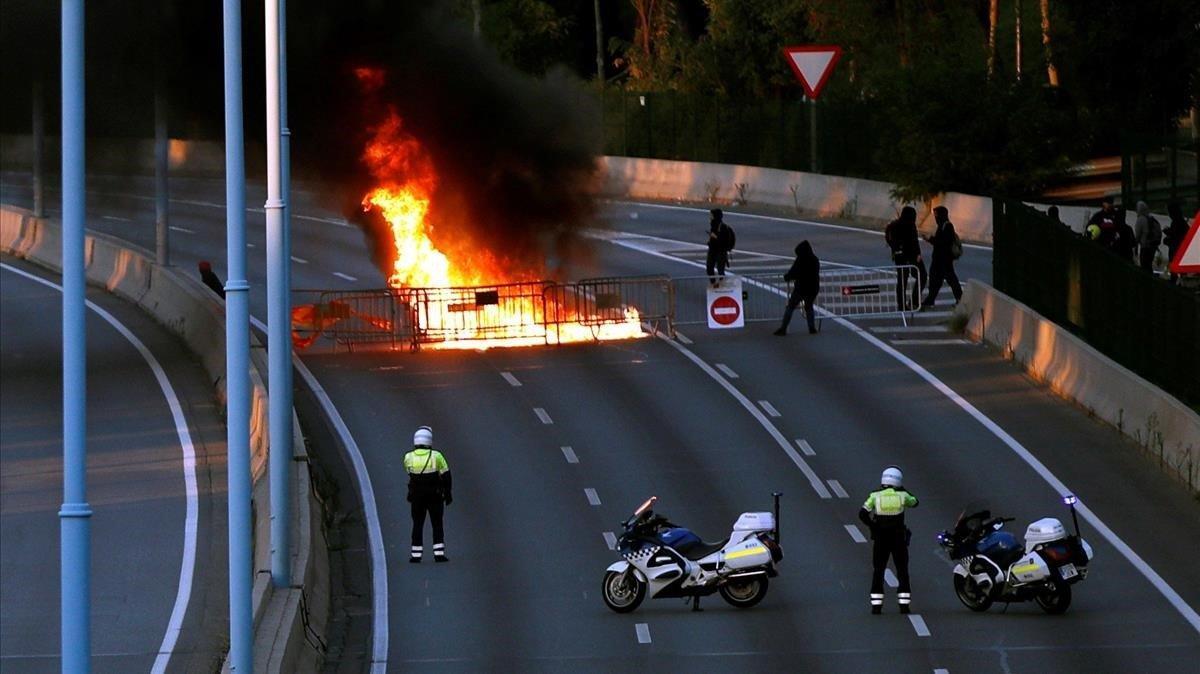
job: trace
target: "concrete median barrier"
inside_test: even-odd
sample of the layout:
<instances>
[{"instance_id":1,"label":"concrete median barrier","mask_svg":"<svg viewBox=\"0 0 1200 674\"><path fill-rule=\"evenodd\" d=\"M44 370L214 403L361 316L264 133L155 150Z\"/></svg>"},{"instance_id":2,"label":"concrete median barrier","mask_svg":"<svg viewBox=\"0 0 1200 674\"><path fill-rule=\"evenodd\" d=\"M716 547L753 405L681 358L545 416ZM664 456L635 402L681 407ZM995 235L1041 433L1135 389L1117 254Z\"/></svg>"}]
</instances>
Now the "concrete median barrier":
<instances>
[{"instance_id":1,"label":"concrete median barrier","mask_svg":"<svg viewBox=\"0 0 1200 674\"><path fill-rule=\"evenodd\" d=\"M256 671L272 672L311 671L319 669L323 655L321 647L329 606L329 574L327 548L321 527L322 511L309 479L305 441L294 416L293 477L294 511L292 577L300 584L287 588L274 588L270 582L269 511L269 485L265 476L269 443L267 417L266 362L264 346L251 333L251 465L253 489L255 579L253 596ZM87 281L136 304L185 341L191 351L198 356L212 380L218 399L225 400L225 335L223 302L200 282L173 268L156 266L153 253L101 234L88 233L84 242ZM5 204L0 207L0 250L61 273L61 230L58 224Z\"/></svg>"},{"instance_id":2,"label":"concrete median barrier","mask_svg":"<svg viewBox=\"0 0 1200 674\"><path fill-rule=\"evenodd\" d=\"M1200 493L1200 415L1176 399L1128 369L1113 361L1071 333L1017 301L981 282L970 280L955 313L966 322L966 332L971 338L984 341L1000 349L1005 356L1021 364L1030 375L1059 395L1078 404L1135 441L1167 471L1183 480L1194 493Z\"/></svg>"}]
</instances>

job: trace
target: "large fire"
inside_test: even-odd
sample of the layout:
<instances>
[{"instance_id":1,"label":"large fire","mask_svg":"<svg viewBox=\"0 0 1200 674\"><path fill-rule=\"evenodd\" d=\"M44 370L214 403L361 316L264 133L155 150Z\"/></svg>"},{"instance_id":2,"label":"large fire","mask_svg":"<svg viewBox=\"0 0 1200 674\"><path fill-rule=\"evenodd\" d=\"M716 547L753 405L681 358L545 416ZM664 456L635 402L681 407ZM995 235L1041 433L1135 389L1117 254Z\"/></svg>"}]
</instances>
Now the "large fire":
<instances>
[{"instance_id":1,"label":"large fire","mask_svg":"<svg viewBox=\"0 0 1200 674\"><path fill-rule=\"evenodd\" d=\"M515 277L496 256L451 231L436 231L430 215L430 204L439 182L432 160L418 140L404 128L402 119L394 108L389 108L383 122L373 128L362 158L377 183L362 199L364 211L377 211L389 225L396 249L387 283L398 292L414 292L425 301L416 327L426 334L440 335L443 339L427 341L434 348L472 348L635 338L644 336L637 309L625 307L622 321L583 320L562 306L553 305L554 299L523 291L505 295L500 301L467 304L454 298L463 296L462 290L492 285L507 288L536 287L537 278ZM363 87L369 90L381 86L383 74L378 70L361 69L356 73ZM433 238L447 244L449 253L439 249Z\"/></svg>"}]
</instances>

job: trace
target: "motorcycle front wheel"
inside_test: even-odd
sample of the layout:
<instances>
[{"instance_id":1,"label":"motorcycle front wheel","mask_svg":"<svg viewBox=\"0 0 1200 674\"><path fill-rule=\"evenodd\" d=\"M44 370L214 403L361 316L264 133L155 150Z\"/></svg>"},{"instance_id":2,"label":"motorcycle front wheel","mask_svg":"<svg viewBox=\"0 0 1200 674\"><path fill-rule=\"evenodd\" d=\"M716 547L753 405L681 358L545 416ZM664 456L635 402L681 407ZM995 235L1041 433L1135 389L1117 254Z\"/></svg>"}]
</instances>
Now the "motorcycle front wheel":
<instances>
[{"instance_id":1,"label":"motorcycle front wheel","mask_svg":"<svg viewBox=\"0 0 1200 674\"><path fill-rule=\"evenodd\" d=\"M602 590L603 599L607 607L618 613L628 613L636 609L644 599L647 589L647 584L632 573L609 571L605 575Z\"/></svg>"},{"instance_id":2,"label":"motorcycle front wheel","mask_svg":"<svg viewBox=\"0 0 1200 674\"><path fill-rule=\"evenodd\" d=\"M732 579L719 587L719 593L726 602L737 608L748 608L754 606L764 598L768 588L768 577L763 574L744 578Z\"/></svg>"},{"instance_id":3,"label":"motorcycle front wheel","mask_svg":"<svg viewBox=\"0 0 1200 674\"><path fill-rule=\"evenodd\" d=\"M954 588L957 596L962 603L972 611L981 612L987 611L993 603L993 599L990 593L982 588L972 580L954 573Z\"/></svg>"},{"instance_id":4,"label":"motorcycle front wheel","mask_svg":"<svg viewBox=\"0 0 1200 674\"><path fill-rule=\"evenodd\" d=\"M1072 597L1071 586L1063 582L1058 582L1051 585L1044 591L1035 596L1035 601L1046 613L1054 615L1062 614L1066 612L1070 605Z\"/></svg>"}]
</instances>

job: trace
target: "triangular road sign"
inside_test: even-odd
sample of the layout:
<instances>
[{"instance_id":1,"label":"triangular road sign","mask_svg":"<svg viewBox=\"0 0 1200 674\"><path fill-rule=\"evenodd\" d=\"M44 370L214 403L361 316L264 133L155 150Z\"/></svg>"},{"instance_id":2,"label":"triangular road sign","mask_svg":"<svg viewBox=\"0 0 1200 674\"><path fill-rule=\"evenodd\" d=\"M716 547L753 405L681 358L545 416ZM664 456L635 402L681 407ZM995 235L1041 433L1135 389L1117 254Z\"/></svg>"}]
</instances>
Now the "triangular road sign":
<instances>
[{"instance_id":1,"label":"triangular road sign","mask_svg":"<svg viewBox=\"0 0 1200 674\"><path fill-rule=\"evenodd\" d=\"M1193 220L1192 224L1174 258L1169 265L1169 270L1174 273L1200 273L1200 236L1196 236L1200 230L1200 212L1198 212Z\"/></svg>"},{"instance_id":2,"label":"triangular road sign","mask_svg":"<svg viewBox=\"0 0 1200 674\"><path fill-rule=\"evenodd\" d=\"M783 51L786 58L797 78L803 86L807 96L815 100L821 93L842 53L841 47L829 45L786 46Z\"/></svg>"}]
</instances>

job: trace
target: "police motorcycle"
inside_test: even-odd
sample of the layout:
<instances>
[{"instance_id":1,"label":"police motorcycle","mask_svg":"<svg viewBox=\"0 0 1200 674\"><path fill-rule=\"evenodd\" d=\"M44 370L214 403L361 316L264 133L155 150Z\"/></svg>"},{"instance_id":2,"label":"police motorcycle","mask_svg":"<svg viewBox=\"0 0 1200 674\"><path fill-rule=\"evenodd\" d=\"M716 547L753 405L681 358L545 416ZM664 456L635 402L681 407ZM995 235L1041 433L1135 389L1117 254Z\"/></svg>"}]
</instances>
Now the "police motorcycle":
<instances>
[{"instance_id":1,"label":"police motorcycle","mask_svg":"<svg viewBox=\"0 0 1200 674\"><path fill-rule=\"evenodd\" d=\"M774 512L745 512L735 521L731 535L720 542L708 543L689 530L672 523L665 517L652 511L658 497L648 498L623 524L623 532L618 539L617 548L623 559L609 566L604 577L602 593L605 604L614 612L625 613L635 610L646 597L692 599L692 610L699 611L699 597L717 593L733 607L748 608L759 603L766 594L770 579L778 575L776 566L784 557L779 542L779 493L774 493Z\"/></svg>"},{"instance_id":2,"label":"police motorcycle","mask_svg":"<svg viewBox=\"0 0 1200 674\"><path fill-rule=\"evenodd\" d=\"M1070 507L1075 533L1070 535L1057 518L1042 518L1028 525L1023 547L1012 533L1003 530L1003 525L1015 518L996 517L982 504L969 505L960 515L953 529L940 532L936 538L955 563L953 583L958 599L972 611L984 612L996 601L1008 603L1034 600L1047 614L1062 614L1069 608L1072 597L1072 585L1086 578L1094 550L1080 535L1075 506L1076 496L1064 496L1064 503Z\"/></svg>"}]
</instances>

